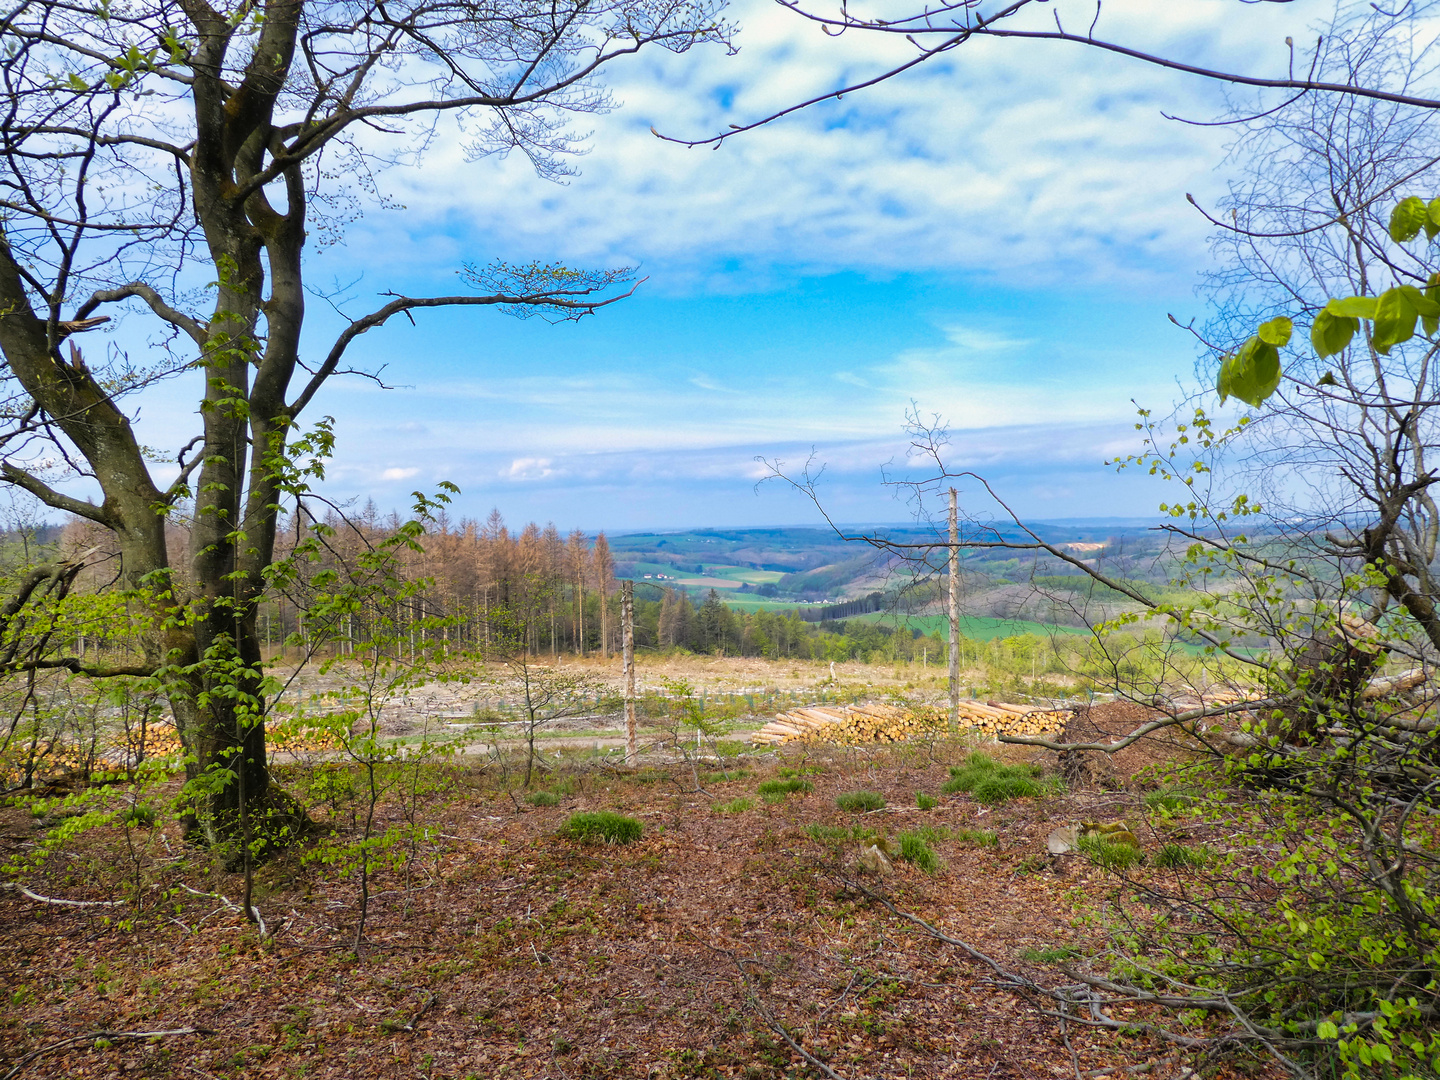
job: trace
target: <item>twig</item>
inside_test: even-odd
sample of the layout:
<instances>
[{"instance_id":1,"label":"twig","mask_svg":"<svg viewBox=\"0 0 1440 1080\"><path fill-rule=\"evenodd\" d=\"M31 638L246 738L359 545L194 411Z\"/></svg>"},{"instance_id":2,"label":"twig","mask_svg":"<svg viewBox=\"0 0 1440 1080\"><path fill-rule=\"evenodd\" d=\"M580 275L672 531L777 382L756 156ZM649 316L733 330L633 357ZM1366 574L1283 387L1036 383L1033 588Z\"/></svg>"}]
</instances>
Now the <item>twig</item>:
<instances>
[{"instance_id":1,"label":"twig","mask_svg":"<svg viewBox=\"0 0 1440 1080\"><path fill-rule=\"evenodd\" d=\"M48 1053L70 1045L93 1041L99 1039L144 1039L199 1034L208 1035L214 1033L213 1029L188 1027L176 1029L147 1031L113 1031L103 1030L64 1039L37 1049L24 1057L4 1076L2 1080L12 1080L31 1062Z\"/></svg>"},{"instance_id":2,"label":"twig","mask_svg":"<svg viewBox=\"0 0 1440 1080\"><path fill-rule=\"evenodd\" d=\"M765 1006L751 988L749 978L741 964L737 960L736 965L745 983L747 1001L768 1027L782 1038L790 1047L810 1064L831 1080L847 1080L836 1072L814 1055L803 1048Z\"/></svg>"}]
</instances>

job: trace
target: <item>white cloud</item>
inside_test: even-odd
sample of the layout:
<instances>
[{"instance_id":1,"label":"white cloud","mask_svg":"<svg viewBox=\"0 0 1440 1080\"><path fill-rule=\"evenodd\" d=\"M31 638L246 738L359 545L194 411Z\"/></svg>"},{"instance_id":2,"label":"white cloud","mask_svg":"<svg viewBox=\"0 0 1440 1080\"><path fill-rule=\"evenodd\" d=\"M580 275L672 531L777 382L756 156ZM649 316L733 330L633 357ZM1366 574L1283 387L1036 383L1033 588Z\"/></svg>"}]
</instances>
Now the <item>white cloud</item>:
<instances>
[{"instance_id":1,"label":"white cloud","mask_svg":"<svg viewBox=\"0 0 1440 1080\"><path fill-rule=\"evenodd\" d=\"M514 459L498 475L513 481L535 481L549 478L556 475L556 470L552 468L552 458L523 457Z\"/></svg>"},{"instance_id":2,"label":"white cloud","mask_svg":"<svg viewBox=\"0 0 1440 1080\"><path fill-rule=\"evenodd\" d=\"M1221 190L1214 170L1227 133L1168 122L1161 109L1209 117L1221 106L1216 86L1113 56L1057 43L978 41L894 81L741 135L718 148L689 149L655 139L650 125L675 136L705 136L876 70L908 53L905 43L852 34L833 39L769 0L740 0L732 14L743 26L738 57L705 48L676 57L659 52L613 68L609 79L623 107L609 116L581 118L595 132L580 175L564 188L539 183L523 156L467 164L459 138L439 139L424 168L389 174L408 212L355 239L404 260L406 242L392 230L423 232L407 254L418 265L457 265L479 240L491 255L557 257L584 263L639 262L661 271L652 288L709 287L717 264L747 267L760 279L769 265L897 271L936 268L976 270L1013 283L1140 282L1157 273L1187 276L1203 256L1204 220L1183 202L1186 190L1209 200ZM1106 5L1102 26L1118 37L1205 62L1263 71L1283 63L1283 35L1301 30L1311 10L1267 11L1272 5L1129 1ZM1059 3L1042 12L1088 23L1094 4ZM472 193L457 207L456 191Z\"/></svg>"},{"instance_id":3,"label":"white cloud","mask_svg":"<svg viewBox=\"0 0 1440 1080\"><path fill-rule=\"evenodd\" d=\"M415 467L407 467L405 468L395 467L384 469L380 474L381 481L396 481L405 480L415 476L419 473L419 469Z\"/></svg>"}]
</instances>

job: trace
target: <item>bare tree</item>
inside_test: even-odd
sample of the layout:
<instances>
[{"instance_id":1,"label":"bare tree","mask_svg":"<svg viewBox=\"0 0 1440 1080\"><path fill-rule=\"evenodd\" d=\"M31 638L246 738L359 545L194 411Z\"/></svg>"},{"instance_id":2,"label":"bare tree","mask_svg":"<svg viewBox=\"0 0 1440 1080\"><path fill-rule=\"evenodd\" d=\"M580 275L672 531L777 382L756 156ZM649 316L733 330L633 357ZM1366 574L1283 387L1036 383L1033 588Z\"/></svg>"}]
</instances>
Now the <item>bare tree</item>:
<instances>
[{"instance_id":1,"label":"bare tree","mask_svg":"<svg viewBox=\"0 0 1440 1080\"><path fill-rule=\"evenodd\" d=\"M148 594L155 622L141 661L109 667L59 655L32 661L96 676L166 672L172 709L192 758L191 781L209 776L200 822L211 840L237 835L233 821L243 798L257 816L289 809L267 777L255 608L272 561L280 501L305 492L305 458L324 457L331 435L323 423L297 442L296 425L330 378L345 371L348 346L396 316L438 307L478 306L575 319L617 299L630 274L623 270L580 272L557 266L467 265L461 275L472 291L442 296L388 295L376 309L352 318L324 354L302 356L307 236L340 223L326 208L345 195L336 174L371 178L382 167L413 162L451 119L465 127L471 159L518 149L544 177L562 175L575 144L564 118L609 107L594 78L608 63L652 46L676 51L729 38L715 2L440 2L339 4L331 0L139 1L96 9L43 0L12 7L0 21L0 156L0 311L6 387L0 397L5 481L111 532L121 550L124 586ZM197 431L176 440L173 461L158 475L131 426L136 395L159 380L193 371L200 386ZM155 321L157 347L141 361L83 354L71 337L123 311ZM181 506L190 508L189 552L173 566L166 541Z\"/></svg>"}]
</instances>

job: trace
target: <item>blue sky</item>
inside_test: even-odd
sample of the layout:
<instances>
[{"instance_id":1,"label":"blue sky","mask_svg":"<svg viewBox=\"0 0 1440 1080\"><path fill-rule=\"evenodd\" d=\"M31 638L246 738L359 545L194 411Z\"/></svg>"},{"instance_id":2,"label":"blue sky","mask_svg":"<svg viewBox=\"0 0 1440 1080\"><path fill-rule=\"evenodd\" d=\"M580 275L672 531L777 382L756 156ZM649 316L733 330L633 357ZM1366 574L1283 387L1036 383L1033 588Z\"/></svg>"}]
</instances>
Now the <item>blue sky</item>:
<instances>
[{"instance_id":1,"label":"blue sky","mask_svg":"<svg viewBox=\"0 0 1440 1080\"><path fill-rule=\"evenodd\" d=\"M757 457L826 462L826 503L841 520L904 520L907 512L880 484L881 465L903 454L907 402L952 423L955 464L985 472L1027 516L1049 518L1151 514L1165 493L1103 465L1135 447L1132 399L1163 412L1194 379L1195 345L1165 317L1205 315L1194 284L1207 263L1204 222L1183 198L1188 191L1210 206L1224 193L1224 131L1168 122L1161 110L1209 119L1224 106L1217 87L1071 47L986 42L905 78L746 135L717 149L688 149L654 139L650 126L678 136L705 135L877 67L900 46L849 37L830 39L773 3L745 0L734 8L742 51L643 56L608 75L620 108L576 121L592 134L577 176L564 186L539 181L522 156L466 161L463 132L442 130L422 169L392 169L380 182L402 209L375 207L310 262L311 285L334 284L336 305L353 316L378 305L382 290L451 292L462 261L553 259L584 266L638 265L647 280L634 297L576 325L521 322L484 310L425 313L362 337L350 360L385 370L389 392L357 379L333 383L313 409L337 417L340 443L328 494L400 507L411 489L450 480L462 487L458 513L608 530L814 523L815 509L781 484L757 485ZM1110 36L1252 71L1282 70L1285 38L1328 12L1326 4L1240 5L1225 0L1105 4ZM319 299L310 304L310 348L321 352L338 323ZM151 408L152 424L187 405L177 384L172 402ZM1088 22L1094 6L1060 3L1051 7Z\"/></svg>"}]
</instances>

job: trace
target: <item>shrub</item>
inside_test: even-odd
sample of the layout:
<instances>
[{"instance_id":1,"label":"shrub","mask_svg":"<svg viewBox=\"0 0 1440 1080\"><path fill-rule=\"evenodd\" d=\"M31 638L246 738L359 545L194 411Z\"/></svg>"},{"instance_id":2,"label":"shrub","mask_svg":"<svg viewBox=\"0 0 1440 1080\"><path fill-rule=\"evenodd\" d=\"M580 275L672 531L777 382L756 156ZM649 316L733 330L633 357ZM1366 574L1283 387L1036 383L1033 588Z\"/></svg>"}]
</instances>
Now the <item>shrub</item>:
<instances>
[{"instance_id":1,"label":"shrub","mask_svg":"<svg viewBox=\"0 0 1440 1080\"><path fill-rule=\"evenodd\" d=\"M120 823L127 826L146 828L152 828L156 823L158 814L155 807L148 803L137 803L126 810L119 818Z\"/></svg>"},{"instance_id":2,"label":"shrub","mask_svg":"<svg viewBox=\"0 0 1440 1080\"><path fill-rule=\"evenodd\" d=\"M784 801L789 795L797 792L806 793L813 791L813 783L807 780L792 777L785 779L777 779L761 782L758 786L757 791L766 802L775 803Z\"/></svg>"},{"instance_id":3,"label":"shrub","mask_svg":"<svg viewBox=\"0 0 1440 1080\"><path fill-rule=\"evenodd\" d=\"M916 800L918 808L922 810L932 810L938 806L938 800L933 796L922 792L916 794Z\"/></svg>"},{"instance_id":4,"label":"shrub","mask_svg":"<svg viewBox=\"0 0 1440 1080\"><path fill-rule=\"evenodd\" d=\"M836 804L840 809L852 812L862 812L878 810L886 806L886 801L880 793L866 790L859 790L851 792L844 793L836 797Z\"/></svg>"},{"instance_id":5,"label":"shrub","mask_svg":"<svg viewBox=\"0 0 1440 1080\"><path fill-rule=\"evenodd\" d=\"M719 813L730 814L738 814L753 809L754 801L747 797L739 797L727 803L712 804L712 810Z\"/></svg>"},{"instance_id":6,"label":"shrub","mask_svg":"<svg viewBox=\"0 0 1440 1080\"><path fill-rule=\"evenodd\" d=\"M925 838L916 831L901 832L897 838L899 847L898 857L910 862L926 873L933 873L940 867L940 860Z\"/></svg>"},{"instance_id":7,"label":"shrub","mask_svg":"<svg viewBox=\"0 0 1440 1080\"><path fill-rule=\"evenodd\" d=\"M1175 869L1198 868L1210 862L1210 852L1204 848L1194 848L1176 843L1167 843L1161 847L1154 857L1154 865L1162 868Z\"/></svg>"},{"instance_id":8,"label":"shrub","mask_svg":"<svg viewBox=\"0 0 1440 1080\"><path fill-rule=\"evenodd\" d=\"M1140 863L1143 858L1142 851L1128 843L1115 842L1102 837L1082 837L1078 841L1078 849L1089 858L1092 863L1112 872L1122 872Z\"/></svg>"},{"instance_id":9,"label":"shrub","mask_svg":"<svg viewBox=\"0 0 1440 1080\"><path fill-rule=\"evenodd\" d=\"M526 796L526 800L530 805L538 807L549 807L558 805L560 799L558 795L554 793L545 791L535 791Z\"/></svg>"},{"instance_id":10,"label":"shrub","mask_svg":"<svg viewBox=\"0 0 1440 1080\"><path fill-rule=\"evenodd\" d=\"M561 837L585 843L631 843L640 839L644 826L637 820L609 811L579 812L572 814L558 832Z\"/></svg>"},{"instance_id":11,"label":"shrub","mask_svg":"<svg viewBox=\"0 0 1440 1080\"><path fill-rule=\"evenodd\" d=\"M974 752L964 766L950 769L951 778L942 788L943 793L969 792L979 801L987 805L997 805L1013 798L1034 797L1043 794L1043 786L1037 781L1042 771L1032 766L1001 765L983 753Z\"/></svg>"}]
</instances>

